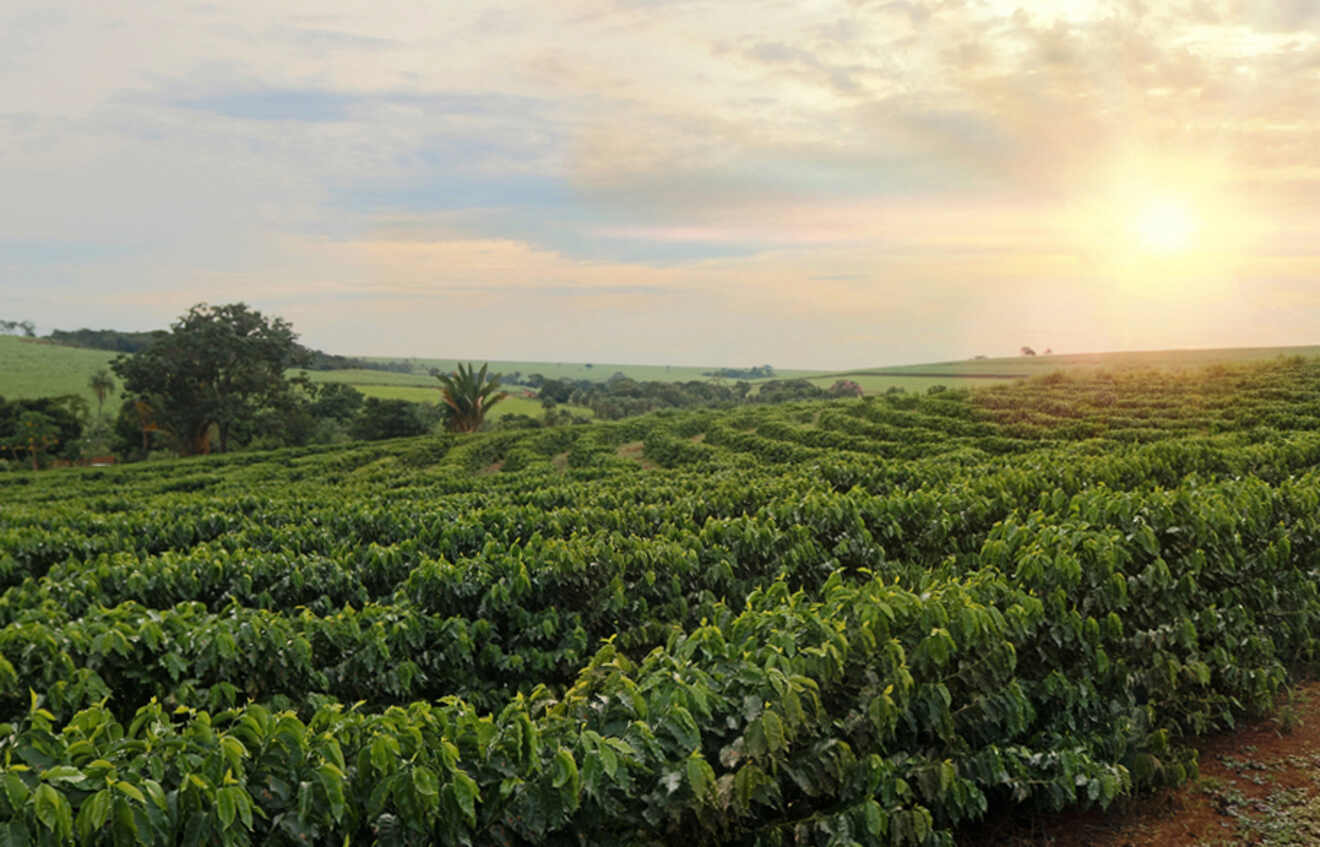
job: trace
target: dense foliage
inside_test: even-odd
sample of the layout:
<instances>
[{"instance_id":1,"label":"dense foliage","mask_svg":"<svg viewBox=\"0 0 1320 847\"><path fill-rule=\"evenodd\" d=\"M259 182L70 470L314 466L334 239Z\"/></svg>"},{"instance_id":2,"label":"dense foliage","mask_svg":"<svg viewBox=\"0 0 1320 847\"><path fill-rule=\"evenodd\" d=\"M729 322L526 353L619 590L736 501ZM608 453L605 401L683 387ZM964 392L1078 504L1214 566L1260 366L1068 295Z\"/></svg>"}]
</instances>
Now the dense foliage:
<instances>
[{"instance_id":1,"label":"dense foliage","mask_svg":"<svg viewBox=\"0 0 1320 847\"><path fill-rule=\"evenodd\" d=\"M83 433L83 422L87 417L87 402L77 395L58 396L7 401L0 396L0 456L28 458L33 444L29 431L34 421L40 420L41 427L46 435L35 455L53 455L65 459L76 459L80 451L79 440Z\"/></svg>"},{"instance_id":2,"label":"dense foliage","mask_svg":"<svg viewBox=\"0 0 1320 847\"><path fill-rule=\"evenodd\" d=\"M18 843L742 844L946 844L993 807L1103 805L1129 790L1179 781L1196 772L1195 756L1178 741L1266 710L1292 673L1314 661L1320 642L1320 364L1291 360L1249 370L1046 379L1003 389L660 414L618 423L299 449L0 479L0 839Z\"/></svg>"},{"instance_id":3,"label":"dense foliage","mask_svg":"<svg viewBox=\"0 0 1320 847\"><path fill-rule=\"evenodd\" d=\"M860 390L838 390L838 384L828 392L804 379L771 380L761 383L755 392L751 383L742 380L730 383L720 378L708 380L668 381L634 380L619 372L604 381L580 380L534 379L543 402L550 404L569 403L589 408L599 420L617 420L662 410L705 408L727 409L740 404L759 403L778 403L838 396L855 396Z\"/></svg>"},{"instance_id":4,"label":"dense foliage","mask_svg":"<svg viewBox=\"0 0 1320 847\"><path fill-rule=\"evenodd\" d=\"M287 369L298 362L301 354L291 325L279 317L269 318L241 303L212 306L198 303L144 349L132 355L117 357L111 365L135 403L149 407L154 428L170 436L177 450L185 455L211 452L212 431L216 431L219 452L227 450L231 433L264 411L289 404L293 383L284 376Z\"/></svg>"},{"instance_id":5,"label":"dense foliage","mask_svg":"<svg viewBox=\"0 0 1320 847\"><path fill-rule=\"evenodd\" d=\"M46 338L56 344L130 354L139 352L146 349L166 332L162 330L135 332L106 329L95 330L86 328L75 330L53 330Z\"/></svg>"}]
</instances>

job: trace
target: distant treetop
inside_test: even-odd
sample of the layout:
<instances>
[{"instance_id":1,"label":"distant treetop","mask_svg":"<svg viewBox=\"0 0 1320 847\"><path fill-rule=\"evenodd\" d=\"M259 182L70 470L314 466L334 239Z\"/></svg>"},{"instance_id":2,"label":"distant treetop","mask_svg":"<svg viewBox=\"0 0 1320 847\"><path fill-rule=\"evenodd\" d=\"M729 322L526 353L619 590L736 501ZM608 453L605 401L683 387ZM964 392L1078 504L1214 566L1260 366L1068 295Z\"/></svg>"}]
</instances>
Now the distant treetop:
<instances>
[{"instance_id":1,"label":"distant treetop","mask_svg":"<svg viewBox=\"0 0 1320 847\"><path fill-rule=\"evenodd\" d=\"M768 364L744 368L720 368L710 371L703 372L703 375L717 378L740 379L755 379L772 378L776 375L774 368Z\"/></svg>"}]
</instances>

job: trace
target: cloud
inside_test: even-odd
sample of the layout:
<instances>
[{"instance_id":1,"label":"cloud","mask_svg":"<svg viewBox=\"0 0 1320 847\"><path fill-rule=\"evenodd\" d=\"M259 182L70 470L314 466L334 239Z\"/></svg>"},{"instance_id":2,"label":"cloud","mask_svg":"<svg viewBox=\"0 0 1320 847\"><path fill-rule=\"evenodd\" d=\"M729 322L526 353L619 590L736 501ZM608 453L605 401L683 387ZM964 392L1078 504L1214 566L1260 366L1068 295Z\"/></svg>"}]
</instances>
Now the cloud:
<instances>
[{"instance_id":1,"label":"cloud","mask_svg":"<svg viewBox=\"0 0 1320 847\"><path fill-rule=\"evenodd\" d=\"M336 91L274 90L250 92L230 92L208 97L185 98L174 101L173 105L186 109L193 109L227 117L247 120L268 121L294 120L301 121L344 121L350 116L353 106L361 102L363 98Z\"/></svg>"},{"instance_id":2,"label":"cloud","mask_svg":"<svg viewBox=\"0 0 1320 847\"><path fill-rule=\"evenodd\" d=\"M463 309L511 328L494 338L523 352L611 358L573 334L599 323L598 343L641 356L733 363L774 358L789 331L806 363L882 362L887 356L1012 350L1054 319L1087 345L1249 335L1227 322L1225 278L1239 279L1238 314L1266 316L1276 303L1296 304L1317 270L1313 228L1320 206L1320 24L1314 3L1195 0L1174 4L984 0L979 2L657 3L607 0L381 9L370 3L234 3L161 8L117 0L101 4L12 2L0 15L0 175L10 201L0 212L0 278L42 322L159 326L197 300L250 299L286 309L326 344L373 314L401 329L358 335L357 352L436 352L422 313ZM1195 198L1223 238L1206 256L1224 260L1205 313L1171 322L1146 318L1134 286L1114 283L1124 202L1155 188ZM455 337L475 350L477 335Z\"/></svg>"}]
</instances>

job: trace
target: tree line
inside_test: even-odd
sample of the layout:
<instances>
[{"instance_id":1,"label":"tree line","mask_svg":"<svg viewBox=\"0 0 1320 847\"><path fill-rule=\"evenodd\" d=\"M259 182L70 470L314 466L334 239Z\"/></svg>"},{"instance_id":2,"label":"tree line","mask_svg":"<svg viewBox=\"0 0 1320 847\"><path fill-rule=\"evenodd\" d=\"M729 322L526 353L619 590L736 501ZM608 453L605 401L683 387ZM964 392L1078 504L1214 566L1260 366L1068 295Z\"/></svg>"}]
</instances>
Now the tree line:
<instances>
[{"instance_id":1,"label":"tree line","mask_svg":"<svg viewBox=\"0 0 1320 847\"><path fill-rule=\"evenodd\" d=\"M162 450L184 455L354 440L373 440L421 435L442 427L454 432L473 432L489 427L486 414L507 397L500 374L491 374L487 365L460 364L453 372L431 371L438 381L436 404L369 397L348 384L312 382L305 371L313 362L361 362L313 351L300 344L291 324L279 317L268 317L242 303L211 306L204 303L194 306L167 329L148 333L82 330L58 336L122 349L109 368L91 375L88 385L98 400L95 419L78 395L0 403L0 449L35 468L52 458L76 460L90 444L126 459L140 459ZM604 381L547 379L534 373L523 382L539 389L543 416L507 415L495 428L525 428L589 421L563 406L587 407L597 419L612 420L662 409L708 407L860 395L857 384L842 380L825 390L801 379L767 381L755 388L746 380L636 381L619 372ZM103 417L104 400L119 390L120 402L112 422Z\"/></svg>"},{"instance_id":2,"label":"tree line","mask_svg":"<svg viewBox=\"0 0 1320 847\"><path fill-rule=\"evenodd\" d=\"M134 354L146 350L162 336L168 334L165 330L134 332L109 329L96 329L83 328L76 330L52 330L45 338L56 344L128 354ZM374 370L386 372L411 373L415 370L413 363L406 360L374 361L361 358L332 354L319 350L303 347L301 366L308 370L317 371L353 369ZM17 322L0 322L1 328ZM24 326L32 327L31 322L22 322Z\"/></svg>"},{"instance_id":3,"label":"tree line","mask_svg":"<svg viewBox=\"0 0 1320 847\"><path fill-rule=\"evenodd\" d=\"M531 375L529 383L538 387L543 406L552 410L561 403L589 408L598 419L613 420L663 409L703 407L726 408L745 403L773 403L860 395L863 391L854 381L838 380L829 388L821 388L804 379L769 380L756 386L745 380L728 383L716 380L662 381L637 381L617 372L605 381L547 379L538 374Z\"/></svg>"}]
</instances>

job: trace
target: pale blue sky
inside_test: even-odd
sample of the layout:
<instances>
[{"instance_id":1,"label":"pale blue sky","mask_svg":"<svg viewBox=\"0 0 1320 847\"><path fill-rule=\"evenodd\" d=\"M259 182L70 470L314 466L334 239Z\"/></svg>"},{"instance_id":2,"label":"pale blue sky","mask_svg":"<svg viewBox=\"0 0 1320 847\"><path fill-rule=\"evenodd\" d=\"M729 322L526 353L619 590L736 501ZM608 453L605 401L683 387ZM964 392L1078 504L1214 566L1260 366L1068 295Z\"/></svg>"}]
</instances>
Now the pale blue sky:
<instances>
[{"instance_id":1,"label":"pale blue sky","mask_svg":"<svg viewBox=\"0 0 1320 847\"><path fill-rule=\"evenodd\" d=\"M10 0L0 15L0 316L56 327L162 327L194 303L242 300L291 320L309 344L343 353L475 358L842 367L1013 353L1022 343L1061 351L1318 342L1320 334L1320 3L1190 2L743 2L587 0L495 3L267 2L83 4Z\"/></svg>"}]
</instances>

